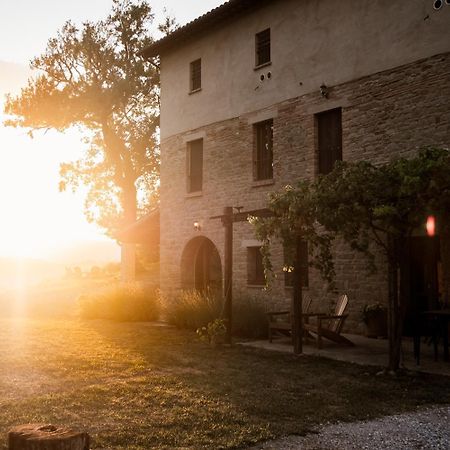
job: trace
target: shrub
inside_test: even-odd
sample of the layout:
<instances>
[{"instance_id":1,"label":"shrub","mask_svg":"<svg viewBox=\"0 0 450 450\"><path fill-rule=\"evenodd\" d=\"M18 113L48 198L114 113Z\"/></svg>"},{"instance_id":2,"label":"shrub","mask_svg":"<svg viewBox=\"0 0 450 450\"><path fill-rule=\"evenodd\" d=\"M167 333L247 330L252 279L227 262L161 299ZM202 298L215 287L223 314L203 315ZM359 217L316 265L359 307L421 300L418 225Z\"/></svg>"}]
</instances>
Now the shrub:
<instances>
[{"instance_id":1,"label":"shrub","mask_svg":"<svg viewBox=\"0 0 450 450\"><path fill-rule=\"evenodd\" d=\"M178 295L166 302L165 312L166 320L171 324L179 328L183 328L193 330L203 327L221 316L222 306L221 298L209 291L203 293L193 290L189 291L183 291Z\"/></svg>"},{"instance_id":2,"label":"shrub","mask_svg":"<svg viewBox=\"0 0 450 450\"><path fill-rule=\"evenodd\" d=\"M262 339L268 337L268 320L265 309L257 299L246 294L235 295L233 302L232 333L236 336L253 339Z\"/></svg>"},{"instance_id":3,"label":"shrub","mask_svg":"<svg viewBox=\"0 0 450 450\"><path fill-rule=\"evenodd\" d=\"M150 321L157 320L159 316L159 300L156 291L149 291L135 285L131 284L123 286L116 286L96 293L80 296L79 300L80 314L81 318L86 319L105 319L117 321Z\"/></svg>"}]
</instances>

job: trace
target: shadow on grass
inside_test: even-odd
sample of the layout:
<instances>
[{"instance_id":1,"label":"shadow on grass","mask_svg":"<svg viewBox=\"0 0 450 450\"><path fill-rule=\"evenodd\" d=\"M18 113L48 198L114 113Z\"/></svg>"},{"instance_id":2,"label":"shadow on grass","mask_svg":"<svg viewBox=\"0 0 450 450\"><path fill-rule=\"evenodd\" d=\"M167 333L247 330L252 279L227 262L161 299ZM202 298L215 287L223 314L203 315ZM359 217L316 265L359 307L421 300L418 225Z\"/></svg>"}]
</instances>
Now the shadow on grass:
<instances>
[{"instance_id":1,"label":"shadow on grass","mask_svg":"<svg viewBox=\"0 0 450 450\"><path fill-rule=\"evenodd\" d=\"M29 323L26 339L30 348L22 349L24 357L7 357L11 373L33 370L48 381L39 385L39 376L31 385L38 388L33 393L15 397L0 403L0 421L3 430L14 424L37 421L61 423L85 429L94 437L95 448L134 449L163 448L239 448L259 441L286 434L304 434L327 422L352 421L412 410L421 405L450 402L450 387L447 379L428 375L406 375L392 378L375 376L377 369L306 356L301 358L240 347L213 349L197 340L194 333L140 324L119 324L94 321L88 322ZM50 346L51 351L42 356L42 350Z\"/></svg>"}]
</instances>

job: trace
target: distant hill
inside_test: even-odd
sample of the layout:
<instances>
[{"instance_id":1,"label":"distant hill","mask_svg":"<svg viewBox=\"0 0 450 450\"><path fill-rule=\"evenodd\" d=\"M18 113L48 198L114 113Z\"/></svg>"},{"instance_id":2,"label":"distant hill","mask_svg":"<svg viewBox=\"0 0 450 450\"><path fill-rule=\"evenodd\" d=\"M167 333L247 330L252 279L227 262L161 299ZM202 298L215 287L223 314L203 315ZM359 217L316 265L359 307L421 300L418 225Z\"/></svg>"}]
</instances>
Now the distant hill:
<instances>
[{"instance_id":1,"label":"distant hill","mask_svg":"<svg viewBox=\"0 0 450 450\"><path fill-rule=\"evenodd\" d=\"M50 255L48 259L53 262L63 264L67 266L72 266L76 265L85 268L95 265L102 265L111 262L116 262L120 261L120 247L112 240L110 241L95 241L73 242Z\"/></svg>"},{"instance_id":2,"label":"distant hill","mask_svg":"<svg viewBox=\"0 0 450 450\"><path fill-rule=\"evenodd\" d=\"M28 258L18 259L10 257L0 257L0 290L17 288L19 285L30 286L34 285L46 280L53 280L64 276L66 267L73 267L78 266L84 271L88 271L93 266L102 266L110 262L120 262L120 247L112 241L105 241L103 242L85 242L73 243L66 248L62 248L52 255L49 256L47 260L43 260Z\"/></svg>"}]
</instances>

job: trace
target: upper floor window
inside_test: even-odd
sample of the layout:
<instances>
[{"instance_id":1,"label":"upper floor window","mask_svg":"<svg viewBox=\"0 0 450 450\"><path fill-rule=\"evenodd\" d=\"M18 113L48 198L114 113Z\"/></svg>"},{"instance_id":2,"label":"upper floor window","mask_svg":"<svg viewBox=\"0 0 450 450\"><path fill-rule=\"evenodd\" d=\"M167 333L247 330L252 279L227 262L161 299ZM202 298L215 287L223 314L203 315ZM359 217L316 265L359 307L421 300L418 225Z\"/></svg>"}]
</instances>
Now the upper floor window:
<instances>
[{"instance_id":1,"label":"upper floor window","mask_svg":"<svg viewBox=\"0 0 450 450\"><path fill-rule=\"evenodd\" d=\"M254 178L256 181L261 180L273 179L273 120L271 119L262 122L256 123L254 127L255 146L254 147Z\"/></svg>"},{"instance_id":2,"label":"upper floor window","mask_svg":"<svg viewBox=\"0 0 450 450\"><path fill-rule=\"evenodd\" d=\"M194 141L188 142L187 147L187 189L188 193L197 192L202 191L203 177L203 139L199 139Z\"/></svg>"},{"instance_id":3,"label":"upper floor window","mask_svg":"<svg viewBox=\"0 0 450 450\"><path fill-rule=\"evenodd\" d=\"M335 109L323 112L316 115L317 120L318 140L318 168L319 174L326 174L332 171L336 162L342 160L342 115L341 108Z\"/></svg>"},{"instance_id":4,"label":"upper floor window","mask_svg":"<svg viewBox=\"0 0 450 450\"><path fill-rule=\"evenodd\" d=\"M250 285L265 285L265 280L263 258L260 249L262 248L258 246L256 247L247 247L247 283Z\"/></svg>"},{"instance_id":5,"label":"upper floor window","mask_svg":"<svg viewBox=\"0 0 450 450\"><path fill-rule=\"evenodd\" d=\"M270 28L267 29L256 34L255 43L255 65L258 66L271 62L271 35Z\"/></svg>"},{"instance_id":6,"label":"upper floor window","mask_svg":"<svg viewBox=\"0 0 450 450\"><path fill-rule=\"evenodd\" d=\"M192 92L201 89L201 59L198 59L190 63L190 91Z\"/></svg>"}]
</instances>

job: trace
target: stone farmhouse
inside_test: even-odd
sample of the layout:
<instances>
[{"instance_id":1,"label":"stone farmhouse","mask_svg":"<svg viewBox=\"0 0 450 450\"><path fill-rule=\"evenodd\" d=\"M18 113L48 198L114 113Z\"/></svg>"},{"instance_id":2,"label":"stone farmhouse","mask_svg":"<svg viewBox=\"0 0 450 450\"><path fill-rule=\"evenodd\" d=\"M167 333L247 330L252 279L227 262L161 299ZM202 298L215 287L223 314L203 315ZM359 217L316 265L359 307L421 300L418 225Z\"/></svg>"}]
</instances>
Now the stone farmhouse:
<instances>
[{"instance_id":1,"label":"stone farmhouse","mask_svg":"<svg viewBox=\"0 0 450 450\"><path fill-rule=\"evenodd\" d=\"M144 51L144 57L161 57L161 131L160 288L166 295L181 289L223 289L225 248L224 227L219 217L227 206L243 212L266 208L268 194L304 178L312 178L331 170L336 160L385 162L396 156L411 156L422 146L449 147L450 140L450 2L426 0L383 0L371 1L339 0L231 0L158 41ZM290 277L282 271L284 256L281 246L273 251L273 263L279 275L271 291L263 293L264 280L261 254L251 225L244 220L233 224L233 292L258 296L271 308L289 304L292 290ZM348 293L350 315L346 325L348 331L361 331L361 312L365 304L384 302L387 297L387 275L382 269L369 277L364 258L342 245L336 249L336 291ZM431 306L439 292L439 245L419 230L411 245L411 292L424 307ZM304 248L306 289L316 305L320 303L322 309L337 296L307 263L307 252Z\"/></svg>"}]
</instances>

